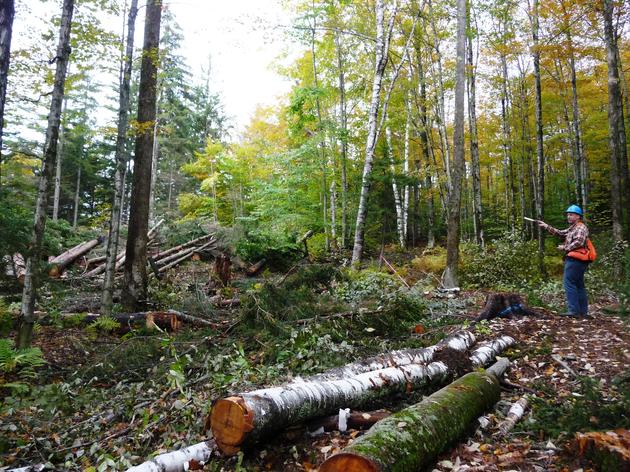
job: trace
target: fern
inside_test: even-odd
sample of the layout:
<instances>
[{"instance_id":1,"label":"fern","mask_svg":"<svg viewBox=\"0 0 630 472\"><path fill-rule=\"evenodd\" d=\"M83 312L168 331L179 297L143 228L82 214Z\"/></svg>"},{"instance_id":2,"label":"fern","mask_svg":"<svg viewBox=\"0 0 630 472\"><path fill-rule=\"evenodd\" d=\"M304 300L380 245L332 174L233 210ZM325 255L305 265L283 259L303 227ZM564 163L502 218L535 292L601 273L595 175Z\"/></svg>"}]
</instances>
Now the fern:
<instances>
[{"instance_id":1,"label":"fern","mask_svg":"<svg viewBox=\"0 0 630 472\"><path fill-rule=\"evenodd\" d=\"M114 331L120 328L121 324L110 316L102 316L88 326L87 331L94 337L98 332L102 332L109 333Z\"/></svg>"},{"instance_id":2,"label":"fern","mask_svg":"<svg viewBox=\"0 0 630 472\"><path fill-rule=\"evenodd\" d=\"M13 341L9 339L0 339L0 376L5 377L10 376L26 382L31 381L37 377L36 369L42 366L46 363L39 348L33 347L25 349L15 349L13 346ZM29 388L27 384L20 382L10 382L1 384L1 387L13 389L17 393Z\"/></svg>"}]
</instances>

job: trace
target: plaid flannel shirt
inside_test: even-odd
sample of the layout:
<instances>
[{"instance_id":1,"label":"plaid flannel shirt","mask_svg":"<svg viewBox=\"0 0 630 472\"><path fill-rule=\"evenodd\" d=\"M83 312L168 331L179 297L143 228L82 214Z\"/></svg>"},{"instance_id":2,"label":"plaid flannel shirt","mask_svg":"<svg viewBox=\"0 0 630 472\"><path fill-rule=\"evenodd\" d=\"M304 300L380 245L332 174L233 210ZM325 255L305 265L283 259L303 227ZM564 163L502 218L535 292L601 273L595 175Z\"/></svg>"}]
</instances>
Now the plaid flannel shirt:
<instances>
[{"instance_id":1,"label":"plaid flannel shirt","mask_svg":"<svg viewBox=\"0 0 630 472\"><path fill-rule=\"evenodd\" d=\"M565 252L567 253L581 247L585 247L589 232L587 227L583 222L579 221L568 228L560 230L550 226L547 228L550 233L564 239Z\"/></svg>"}]
</instances>

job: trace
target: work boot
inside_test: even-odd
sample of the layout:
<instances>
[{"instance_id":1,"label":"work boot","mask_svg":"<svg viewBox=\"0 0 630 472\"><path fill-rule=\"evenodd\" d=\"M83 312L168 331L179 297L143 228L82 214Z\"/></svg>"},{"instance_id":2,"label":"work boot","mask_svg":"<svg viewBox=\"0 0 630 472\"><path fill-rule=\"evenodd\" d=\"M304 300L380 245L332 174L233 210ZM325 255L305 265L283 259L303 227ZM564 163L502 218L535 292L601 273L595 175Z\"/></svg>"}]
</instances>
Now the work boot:
<instances>
[{"instance_id":1,"label":"work boot","mask_svg":"<svg viewBox=\"0 0 630 472\"><path fill-rule=\"evenodd\" d=\"M586 319L591 320L595 318L591 315L587 314L581 314L577 316L581 319Z\"/></svg>"},{"instance_id":2,"label":"work boot","mask_svg":"<svg viewBox=\"0 0 630 472\"><path fill-rule=\"evenodd\" d=\"M567 312L563 313L559 313L560 318L561 317L572 318L580 318L580 315L575 313Z\"/></svg>"}]
</instances>

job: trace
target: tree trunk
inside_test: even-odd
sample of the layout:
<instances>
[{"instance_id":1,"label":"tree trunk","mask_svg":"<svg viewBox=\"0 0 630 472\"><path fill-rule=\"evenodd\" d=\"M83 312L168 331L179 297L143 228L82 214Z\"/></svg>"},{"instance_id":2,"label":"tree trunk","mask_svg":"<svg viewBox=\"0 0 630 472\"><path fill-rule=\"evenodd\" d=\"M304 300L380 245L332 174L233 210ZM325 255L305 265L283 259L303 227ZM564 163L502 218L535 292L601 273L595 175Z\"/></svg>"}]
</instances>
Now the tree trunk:
<instances>
[{"instance_id":1,"label":"tree trunk","mask_svg":"<svg viewBox=\"0 0 630 472\"><path fill-rule=\"evenodd\" d=\"M384 73L388 60L389 40L393 23L393 14L387 32L385 31L384 18L385 7L383 0L376 0L375 10L376 20L375 66L367 130L365 157L359 203L355 228L355 234L352 258L352 265L358 264L362 257L364 247L364 236L367 213L367 205L371 183L371 175L375 150L378 136L378 129L377 125L380 106L380 95Z\"/></svg>"},{"instance_id":2,"label":"tree trunk","mask_svg":"<svg viewBox=\"0 0 630 472\"><path fill-rule=\"evenodd\" d=\"M122 297L123 306L129 311L135 311L146 302L147 290L147 235L149 215L149 204L151 189L150 181L151 177L153 141L154 137L153 128L155 126L156 94L161 12L161 0L150 0L147 4L143 53L139 93L138 122L140 129L136 138L132 193L127 244L124 283Z\"/></svg>"},{"instance_id":3,"label":"tree trunk","mask_svg":"<svg viewBox=\"0 0 630 472\"><path fill-rule=\"evenodd\" d=\"M20 326L16 344L19 349L31 346L32 331L35 320L34 312L37 286L37 279L40 263L48 202L48 195L57 152L57 143L59 134L61 110L67 69L70 52L70 30L74 6L74 0L64 0L63 4L58 47L56 53L56 68L50 109L43 156L44 158L39 181L38 192L35 213L33 234L26 266L26 270L22 300Z\"/></svg>"},{"instance_id":4,"label":"tree trunk","mask_svg":"<svg viewBox=\"0 0 630 472\"><path fill-rule=\"evenodd\" d=\"M435 22L435 16L433 12L432 0L428 0L429 12L429 18L432 30L433 44L434 51L436 55L437 79L438 87L436 91L437 97L436 103L437 109L436 116L438 120L438 129L440 136L442 148L442 155L446 172L449 192L452 186L451 180L452 174L450 167L451 165L450 147L446 125L445 95L441 53L439 48L438 33Z\"/></svg>"},{"instance_id":5,"label":"tree trunk","mask_svg":"<svg viewBox=\"0 0 630 472\"><path fill-rule=\"evenodd\" d=\"M327 153L325 141L325 131L323 125L321 106L319 96L316 96L317 127L318 133L318 148L320 152L321 189L322 205L322 219L325 238L325 247L327 254L330 250L330 237L328 225L328 199L327 195L328 189L326 168L327 170ZM313 23L311 31L311 54L314 88L319 89L318 72L316 59L315 38L317 16L314 14L312 18ZM315 12L315 1L313 0L312 3L313 12Z\"/></svg>"},{"instance_id":6,"label":"tree trunk","mask_svg":"<svg viewBox=\"0 0 630 472\"><path fill-rule=\"evenodd\" d=\"M79 257L87 253L95 247L99 245L103 242L103 238L99 236L99 238L84 242L78 245L55 257L49 261L49 276L55 278L59 277L67 266L71 264Z\"/></svg>"},{"instance_id":7,"label":"tree trunk","mask_svg":"<svg viewBox=\"0 0 630 472\"><path fill-rule=\"evenodd\" d=\"M535 110L537 154L537 170L536 207L537 215L535 219L544 220L545 196L545 162L543 150L542 98L541 89L540 64L540 55L538 38L539 28L538 10L539 0L534 0L532 24L533 56L535 88ZM546 277L546 271L544 262L545 236L545 231L538 229L538 255L539 269L542 275Z\"/></svg>"},{"instance_id":8,"label":"tree trunk","mask_svg":"<svg viewBox=\"0 0 630 472\"><path fill-rule=\"evenodd\" d=\"M464 110L465 88L465 60L466 38L466 0L457 0L457 52L455 98L454 141L454 160L452 168L451 185L449 190L448 207L447 248L447 256L446 267L443 278L443 285L447 288L453 288L459 285L458 276L460 225L461 184L464 167Z\"/></svg>"},{"instance_id":9,"label":"tree trunk","mask_svg":"<svg viewBox=\"0 0 630 472\"><path fill-rule=\"evenodd\" d=\"M12 35L12 29L15 11L14 4L14 0L4 0L0 6L0 189L2 186L2 142L5 104L7 87L7 82L10 59L10 50Z\"/></svg>"},{"instance_id":10,"label":"tree trunk","mask_svg":"<svg viewBox=\"0 0 630 472\"><path fill-rule=\"evenodd\" d=\"M431 152L429 148L430 145L428 135L430 131L427 113L427 101L426 82L423 63L420 48L416 46L416 51L418 74L418 79L420 91L420 101L419 105L421 126L419 132L419 136L425 160L425 176L424 180L427 193L427 248L433 248L435 244L434 230L435 214L434 200L432 186L433 188L431 173ZM419 171L419 162L417 167Z\"/></svg>"},{"instance_id":11,"label":"tree trunk","mask_svg":"<svg viewBox=\"0 0 630 472\"><path fill-rule=\"evenodd\" d=\"M64 131L63 120L61 118L57 154L56 171L54 181L53 212L52 215L52 221L57 221L60 202L61 188L62 158L63 160ZM65 97L63 103L61 116L63 119L67 105L67 97Z\"/></svg>"},{"instance_id":12,"label":"tree trunk","mask_svg":"<svg viewBox=\"0 0 630 472\"><path fill-rule=\"evenodd\" d=\"M390 168L392 175L392 189L394 197L396 216L397 230L400 248L405 248L403 213L403 205L395 176L396 172L395 163L393 155L393 149L391 141L391 130L388 126L386 130L387 152L390 163Z\"/></svg>"},{"instance_id":13,"label":"tree trunk","mask_svg":"<svg viewBox=\"0 0 630 472\"><path fill-rule=\"evenodd\" d=\"M621 161L623 154L621 146L625 147L625 137L621 140L621 134L622 108L619 72L617 60L617 43L615 35L613 12L613 0L603 0L604 33L606 46L608 69L608 106L609 138L611 157L611 169L610 174L611 188L612 233L614 241L618 242L624 239L621 185Z\"/></svg>"},{"instance_id":14,"label":"tree trunk","mask_svg":"<svg viewBox=\"0 0 630 472\"><path fill-rule=\"evenodd\" d=\"M361 471L370 472L400 471L404 472L423 469L452 444L470 430L472 423L499 400L501 391L496 375L486 372L472 372L459 379L431 395L419 403L398 412L380 421L364 435L356 439L340 453L334 455L325 461L320 468L321 472Z\"/></svg>"},{"instance_id":15,"label":"tree trunk","mask_svg":"<svg viewBox=\"0 0 630 472\"><path fill-rule=\"evenodd\" d=\"M127 472L180 472L194 469L190 468L193 462L202 465L210 461L212 455L216 448L213 440L209 440L172 452L160 454L152 459L141 464L128 469Z\"/></svg>"},{"instance_id":16,"label":"tree trunk","mask_svg":"<svg viewBox=\"0 0 630 472\"><path fill-rule=\"evenodd\" d=\"M80 198L80 193L81 179L82 169L80 164L77 169L77 177L75 193L74 201L73 222L73 228L77 229L76 228L78 223L79 210Z\"/></svg>"},{"instance_id":17,"label":"tree trunk","mask_svg":"<svg viewBox=\"0 0 630 472\"><path fill-rule=\"evenodd\" d=\"M484 247L483 224L483 212L481 196L481 185L478 138L477 133L476 102L476 74L474 60L472 37L472 30L468 35L468 46L467 50L468 66L467 82L468 88L468 101L469 133L470 145L473 200L473 225L475 236L475 243L481 247ZM468 18L468 23L470 26L470 18Z\"/></svg>"},{"instance_id":18,"label":"tree trunk","mask_svg":"<svg viewBox=\"0 0 630 472\"><path fill-rule=\"evenodd\" d=\"M167 256L180 251L189 247L194 246L211 239L214 243L214 235L210 234L205 235L185 243L168 249L164 251L159 252L153 255L153 259L156 261L159 261Z\"/></svg>"},{"instance_id":19,"label":"tree trunk","mask_svg":"<svg viewBox=\"0 0 630 472\"><path fill-rule=\"evenodd\" d=\"M348 218L347 195L348 186L347 177L347 153L348 147L347 114L345 92L345 75L342 48L341 45L341 34L335 33L335 41L337 53L339 89L340 98L339 98L341 134L340 140L341 144L341 181L342 229L342 247L346 248L348 244Z\"/></svg>"},{"instance_id":20,"label":"tree trunk","mask_svg":"<svg viewBox=\"0 0 630 472\"><path fill-rule=\"evenodd\" d=\"M502 126L504 163L506 203L506 210L509 230L514 232L516 220L515 207L515 197L513 169L510 118L510 109L508 83L509 78L508 76L507 57L503 51L501 54L501 69L502 73L501 98Z\"/></svg>"},{"instance_id":21,"label":"tree trunk","mask_svg":"<svg viewBox=\"0 0 630 472\"><path fill-rule=\"evenodd\" d=\"M409 174L410 146L410 125L411 119L410 98L408 93L405 100L405 108L406 114L404 144L403 169L403 174L407 180ZM408 239L409 206L410 194L410 186L405 182L403 194L402 216L403 232L404 247L406 246Z\"/></svg>"},{"instance_id":22,"label":"tree trunk","mask_svg":"<svg viewBox=\"0 0 630 472\"><path fill-rule=\"evenodd\" d=\"M109 225L109 233L107 243L105 272L101 302L101 313L110 315L113 305L113 297L115 270L118 248L122 200L124 192L124 179L128 156L126 150L130 93L130 87L133 57L133 50L136 18L138 10L137 6L138 0L132 0L127 20L127 33L125 54L121 60L118 120L115 157L114 194L112 204L112 210Z\"/></svg>"},{"instance_id":23,"label":"tree trunk","mask_svg":"<svg viewBox=\"0 0 630 472\"><path fill-rule=\"evenodd\" d=\"M575 151L576 159L576 170L577 180L576 184L578 191L578 200L584 212L586 212L588 199L585 180L584 169L584 152L581 133L579 103L577 89L577 83L575 61L575 53L573 45L571 30L567 24L566 34L570 52L569 60L571 80L572 100L572 118L574 134Z\"/></svg>"}]
</instances>

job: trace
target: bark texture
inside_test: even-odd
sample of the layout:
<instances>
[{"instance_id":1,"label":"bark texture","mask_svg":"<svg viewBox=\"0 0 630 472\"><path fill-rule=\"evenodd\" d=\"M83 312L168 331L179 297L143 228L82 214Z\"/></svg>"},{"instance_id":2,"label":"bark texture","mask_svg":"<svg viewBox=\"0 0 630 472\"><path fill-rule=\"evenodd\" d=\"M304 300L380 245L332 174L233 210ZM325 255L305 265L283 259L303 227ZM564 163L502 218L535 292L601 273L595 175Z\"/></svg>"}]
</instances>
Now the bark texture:
<instances>
[{"instance_id":1,"label":"bark texture","mask_svg":"<svg viewBox=\"0 0 630 472\"><path fill-rule=\"evenodd\" d=\"M115 157L116 166L114 178L114 192L107 244L105 271L101 303L101 313L106 314L112 313L113 301L114 278L117 258L122 197L124 190L124 176L128 158L126 150L131 76L132 68L135 25L138 10L137 6L138 0L132 0L127 20L127 34L125 55L121 64L121 69L117 134Z\"/></svg>"},{"instance_id":2,"label":"bark texture","mask_svg":"<svg viewBox=\"0 0 630 472\"><path fill-rule=\"evenodd\" d=\"M55 60L56 66L53 90L48 120L44 150L44 158L39 181L33 232L30 248L30 253L27 260L22 299L20 327L16 344L18 348L24 348L30 346L35 318L34 312L37 286L38 267L41 256L48 201L48 194L56 159L62 103L64 95L65 82L70 52L70 36L71 24L74 8L74 0L64 0L62 10L59 38Z\"/></svg>"},{"instance_id":3,"label":"bark texture","mask_svg":"<svg viewBox=\"0 0 630 472\"><path fill-rule=\"evenodd\" d=\"M364 165L359 203L355 228L355 234L352 258L352 264L359 264L363 253L364 236L367 213L367 205L371 183L371 176L375 151L378 135L378 118L380 106L380 97L384 72L388 61L389 39L393 25L393 20L390 25L389 31L385 31L384 18L385 6L383 0L376 0L376 43L375 52L376 58L374 75L372 85L372 93L368 118L366 145Z\"/></svg>"},{"instance_id":4,"label":"bark texture","mask_svg":"<svg viewBox=\"0 0 630 472\"><path fill-rule=\"evenodd\" d=\"M191 466L194 462L197 466L202 466L209 461L216 447L214 441L210 440L193 445L177 451L161 454L152 459L141 464L128 469L127 472L184 472L189 470L193 470Z\"/></svg>"},{"instance_id":5,"label":"bark texture","mask_svg":"<svg viewBox=\"0 0 630 472\"><path fill-rule=\"evenodd\" d=\"M431 395L421 402L380 421L365 434L346 447L343 452L335 455L324 462L319 470L323 472L352 471L367 471L374 472L419 470L433 461L435 457L468 431L474 420L494 405L500 397L499 383L494 375L483 372L472 372Z\"/></svg>"},{"instance_id":6,"label":"bark texture","mask_svg":"<svg viewBox=\"0 0 630 472\"><path fill-rule=\"evenodd\" d=\"M542 97L540 70L540 56L538 35L539 33L539 17L538 12L539 0L534 0L534 8L532 21L533 59L534 66L535 96L536 145L537 155L537 180L535 201L536 203L536 219L544 220L545 196L545 161L543 149ZM538 254L539 268L543 276L546 272L544 262L544 251L545 231L538 229Z\"/></svg>"},{"instance_id":7,"label":"bark texture","mask_svg":"<svg viewBox=\"0 0 630 472\"><path fill-rule=\"evenodd\" d=\"M613 8L613 0L603 0L604 33L608 67L608 113L611 168L610 172L611 188L612 230L614 241L621 241L623 237L623 224L621 182L621 174L623 150L622 145L625 149L625 137L622 132L623 114L618 63L617 41L614 27Z\"/></svg>"},{"instance_id":8,"label":"bark texture","mask_svg":"<svg viewBox=\"0 0 630 472\"><path fill-rule=\"evenodd\" d=\"M328 415L338 412L339 408L357 408L379 399L398 393L403 393L443 382L448 374L447 366L440 361L425 365L413 364L397 368L395 367L359 374L345 379L316 382L293 383L283 386L258 390L218 400L213 406L210 418L210 425L219 450L227 454L234 454L244 445L289 425L301 422L314 417Z\"/></svg>"},{"instance_id":9,"label":"bark texture","mask_svg":"<svg viewBox=\"0 0 630 472\"><path fill-rule=\"evenodd\" d=\"M67 266L73 263L78 258L86 254L91 250L103 242L103 236L95 239L88 241L82 243L55 257L49 261L50 268L49 269L49 276L54 277L59 277Z\"/></svg>"},{"instance_id":10,"label":"bark texture","mask_svg":"<svg viewBox=\"0 0 630 472\"><path fill-rule=\"evenodd\" d=\"M427 364L433 361L434 354L443 347L448 347L461 352L468 350L476 341L474 334L468 331L460 331L444 339L437 344L426 348L397 350L362 360L309 377L309 381L331 380L336 379L342 379L366 372L374 371L391 367L400 367L411 364Z\"/></svg>"},{"instance_id":11,"label":"bark texture","mask_svg":"<svg viewBox=\"0 0 630 472\"><path fill-rule=\"evenodd\" d=\"M458 276L460 225L461 185L464 168L464 109L465 87L465 55L466 33L466 0L457 0L457 52L455 97L454 144L453 166L451 171L448 204L447 237L447 261L442 283L447 288L453 288L459 285Z\"/></svg>"},{"instance_id":12,"label":"bark texture","mask_svg":"<svg viewBox=\"0 0 630 472\"><path fill-rule=\"evenodd\" d=\"M3 120L6 96L8 72L10 60L10 50L12 34L12 27L15 13L14 0L4 0L0 5L0 165L2 162L2 142ZM0 168L0 188L2 183L1 166Z\"/></svg>"},{"instance_id":13,"label":"bark texture","mask_svg":"<svg viewBox=\"0 0 630 472\"><path fill-rule=\"evenodd\" d=\"M128 237L127 241L124 283L121 301L128 311L135 311L146 302L147 288L147 234L149 218L153 145L156 114L156 97L161 11L161 0L149 0L146 7L145 30L139 94L138 119L138 129L135 147L135 154Z\"/></svg>"}]
</instances>

